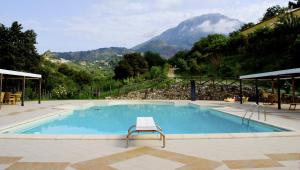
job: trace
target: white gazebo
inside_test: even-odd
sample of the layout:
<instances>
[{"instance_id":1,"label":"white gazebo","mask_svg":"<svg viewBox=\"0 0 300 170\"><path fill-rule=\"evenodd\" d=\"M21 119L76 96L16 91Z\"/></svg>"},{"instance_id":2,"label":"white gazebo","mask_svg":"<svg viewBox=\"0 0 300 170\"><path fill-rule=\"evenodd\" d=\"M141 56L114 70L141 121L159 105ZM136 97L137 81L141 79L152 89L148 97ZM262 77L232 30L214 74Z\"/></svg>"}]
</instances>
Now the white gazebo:
<instances>
[{"instance_id":1,"label":"white gazebo","mask_svg":"<svg viewBox=\"0 0 300 170\"><path fill-rule=\"evenodd\" d=\"M41 84L42 76L39 74L28 73L24 72L16 71L1 69L0 70L0 94L2 91L3 80L13 79L17 79L22 80L22 90L21 105L24 106L24 100L25 92L26 80L31 79L35 79L39 81L39 98L38 102L40 105L41 101ZM1 102L0 104L0 109L1 107Z\"/></svg>"}]
</instances>

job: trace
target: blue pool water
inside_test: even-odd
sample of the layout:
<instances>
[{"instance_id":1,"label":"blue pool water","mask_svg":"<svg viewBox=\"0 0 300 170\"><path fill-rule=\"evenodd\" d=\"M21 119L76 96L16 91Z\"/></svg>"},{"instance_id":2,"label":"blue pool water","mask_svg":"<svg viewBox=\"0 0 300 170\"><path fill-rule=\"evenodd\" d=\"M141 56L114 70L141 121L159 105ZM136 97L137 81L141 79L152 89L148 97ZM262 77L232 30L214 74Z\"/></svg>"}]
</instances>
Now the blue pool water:
<instances>
[{"instance_id":1,"label":"blue pool water","mask_svg":"<svg viewBox=\"0 0 300 170\"><path fill-rule=\"evenodd\" d=\"M265 124L259 123L251 120L248 127L247 123L242 124L242 118L207 108L204 108L192 105L183 105L177 106L173 104L131 104L129 105L121 105L99 106L92 107L84 110L77 110L67 116L52 120L47 122L34 125L18 130L13 133L30 134L126 134L129 127L135 123L137 117L153 117L156 122L160 125L166 134L197 134L220 133L231 133L254 132L272 132L285 131L287 130Z\"/></svg>"}]
</instances>

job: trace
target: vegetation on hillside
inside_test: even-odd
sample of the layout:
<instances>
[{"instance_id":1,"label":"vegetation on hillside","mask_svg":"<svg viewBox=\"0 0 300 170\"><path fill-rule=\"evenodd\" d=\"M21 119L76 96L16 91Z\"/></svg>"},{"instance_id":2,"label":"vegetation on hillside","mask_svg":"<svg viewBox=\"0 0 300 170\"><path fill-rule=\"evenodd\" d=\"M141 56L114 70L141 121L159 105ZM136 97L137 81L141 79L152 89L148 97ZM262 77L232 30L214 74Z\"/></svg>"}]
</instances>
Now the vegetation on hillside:
<instances>
[{"instance_id":1,"label":"vegetation on hillside","mask_svg":"<svg viewBox=\"0 0 300 170\"><path fill-rule=\"evenodd\" d=\"M65 99L96 98L103 98L109 96L117 95L135 90L140 90L150 88L158 88L166 86L169 82L167 75L170 64L177 68L176 72L182 75L191 75L213 77L217 78L234 77L244 74L300 67L299 59L300 53L300 18L286 13L273 28L265 28L259 29L247 36L241 34L242 30L253 26L253 23L246 24L240 30L233 32L228 35L216 34L209 35L201 39L194 44L191 50L183 51L179 52L167 61L160 56L160 54L151 52L125 54L116 60L112 59L114 67L101 68L98 64L67 61L60 58L54 53L48 51L41 55L38 54L35 47L36 41L36 33L32 30L23 30L21 24L15 22L9 27L0 24L0 68L14 70L38 73L42 74L43 78L42 84L43 88L43 94L46 98ZM31 99L36 98L36 85L29 81L27 82L26 97ZM278 14L283 7L277 8L270 7L262 18L267 18ZM6 83L4 90L13 90L19 82L18 81ZM300 6L299 0L289 4L290 9ZM73 55L82 59L85 56L79 52ZM94 51L90 51L91 57L95 56ZM104 49L109 51L112 49Z\"/></svg>"},{"instance_id":2,"label":"vegetation on hillside","mask_svg":"<svg viewBox=\"0 0 300 170\"><path fill-rule=\"evenodd\" d=\"M247 36L242 35L239 31L233 32L228 36L217 34L210 35L196 42L190 51L182 51L178 53L172 58L169 61L172 65L177 67L179 73L183 74L204 75L218 77L222 77L231 76L235 77L242 74L253 73L276 70L300 67L299 57L300 18L292 15L293 14L287 14L280 18L280 22L276 24L274 28L265 28L259 29Z\"/></svg>"},{"instance_id":3,"label":"vegetation on hillside","mask_svg":"<svg viewBox=\"0 0 300 170\"><path fill-rule=\"evenodd\" d=\"M64 60L56 56L55 53L48 51L41 55L38 54L35 47L36 41L36 35L33 30L27 30L23 31L22 25L15 22L9 28L1 24L0 31L0 68L5 69L37 73L42 74L43 79L42 84L44 98L65 99L96 98L102 98L111 95L115 95L133 90L147 88L157 86L163 81L162 77L167 74L168 66L164 65L165 61L159 54L147 52L142 56L140 53L134 53L123 56L114 71L110 68L101 69L97 65L90 63L85 64ZM26 90L26 97L32 99L37 98L37 85L28 79ZM8 80L11 82L5 83L4 91L16 91L20 84L17 80Z\"/></svg>"}]
</instances>

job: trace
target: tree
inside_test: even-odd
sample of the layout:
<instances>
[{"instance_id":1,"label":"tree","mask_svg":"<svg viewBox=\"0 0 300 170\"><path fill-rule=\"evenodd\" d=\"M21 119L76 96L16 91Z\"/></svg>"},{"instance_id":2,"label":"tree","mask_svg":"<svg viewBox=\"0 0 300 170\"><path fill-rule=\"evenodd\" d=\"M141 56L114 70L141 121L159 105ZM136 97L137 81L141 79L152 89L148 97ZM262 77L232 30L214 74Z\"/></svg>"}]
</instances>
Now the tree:
<instances>
[{"instance_id":1,"label":"tree","mask_svg":"<svg viewBox=\"0 0 300 170\"><path fill-rule=\"evenodd\" d=\"M125 79L125 78L138 76L148 71L148 64L144 57L142 57L140 53L132 53L130 54L125 54L122 59L115 68L114 71L115 75L115 79Z\"/></svg>"},{"instance_id":2,"label":"tree","mask_svg":"<svg viewBox=\"0 0 300 170\"><path fill-rule=\"evenodd\" d=\"M172 57L168 60L168 64L169 62L172 66L176 67L180 64L178 64L178 59L184 59L188 53L188 51L180 51L178 52Z\"/></svg>"},{"instance_id":3,"label":"tree","mask_svg":"<svg viewBox=\"0 0 300 170\"><path fill-rule=\"evenodd\" d=\"M294 0L294 2L290 1L289 0L288 7L290 9L295 9L300 7L300 0Z\"/></svg>"},{"instance_id":4,"label":"tree","mask_svg":"<svg viewBox=\"0 0 300 170\"><path fill-rule=\"evenodd\" d=\"M148 64L149 68L151 68L153 66L163 66L165 64L165 60L160 56L160 54L149 51L147 51L146 53L145 51L144 57Z\"/></svg>"},{"instance_id":5,"label":"tree","mask_svg":"<svg viewBox=\"0 0 300 170\"><path fill-rule=\"evenodd\" d=\"M285 12L285 8L281 7L278 5L270 7L266 10L266 11L262 19L260 20L263 21L264 21L276 16L284 13Z\"/></svg>"},{"instance_id":6,"label":"tree","mask_svg":"<svg viewBox=\"0 0 300 170\"><path fill-rule=\"evenodd\" d=\"M275 26L275 30L278 32L281 32L285 34L285 33L294 32L297 34L300 33L300 17L295 16L291 13L289 13L284 15L280 17L279 18L279 22L277 22Z\"/></svg>"},{"instance_id":7,"label":"tree","mask_svg":"<svg viewBox=\"0 0 300 170\"><path fill-rule=\"evenodd\" d=\"M0 24L0 67L6 69L24 71L34 72L38 70L41 59L37 52L35 47L36 41L36 35L34 31L30 30L22 31L23 27L17 22L13 22L11 26L7 28L4 25Z\"/></svg>"},{"instance_id":8,"label":"tree","mask_svg":"<svg viewBox=\"0 0 300 170\"><path fill-rule=\"evenodd\" d=\"M245 30L254 26L255 24L251 22L245 24L240 28L240 32L241 31Z\"/></svg>"},{"instance_id":9,"label":"tree","mask_svg":"<svg viewBox=\"0 0 300 170\"><path fill-rule=\"evenodd\" d=\"M290 68L294 68L299 67L300 53L300 34L298 34L297 38L294 43L290 46L289 52L290 54L289 61L288 61L291 66L290 67Z\"/></svg>"},{"instance_id":10,"label":"tree","mask_svg":"<svg viewBox=\"0 0 300 170\"><path fill-rule=\"evenodd\" d=\"M81 90L82 89L84 85L90 85L92 81L92 77L91 76L88 72L82 70L80 71L75 72L73 79L81 86Z\"/></svg>"},{"instance_id":11,"label":"tree","mask_svg":"<svg viewBox=\"0 0 300 170\"><path fill-rule=\"evenodd\" d=\"M115 75L114 78L119 80L123 79L134 76L133 69L129 63L125 60L123 60L125 59L121 60L115 68L114 71Z\"/></svg>"}]
</instances>

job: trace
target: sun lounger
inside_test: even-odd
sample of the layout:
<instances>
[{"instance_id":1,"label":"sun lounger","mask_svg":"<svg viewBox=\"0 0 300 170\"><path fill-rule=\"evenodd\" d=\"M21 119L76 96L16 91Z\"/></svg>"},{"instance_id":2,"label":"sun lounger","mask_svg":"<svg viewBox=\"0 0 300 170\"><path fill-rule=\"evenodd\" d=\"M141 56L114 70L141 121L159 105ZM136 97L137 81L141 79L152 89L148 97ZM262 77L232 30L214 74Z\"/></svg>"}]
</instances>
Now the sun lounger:
<instances>
[{"instance_id":1,"label":"sun lounger","mask_svg":"<svg viewBox=\"0 0 300 170\"><path fill-rule=\"evenodd\" d=\"M127 146L128 148L128 144L130 137L133 133L146 132L153 132L151 133L158 132L160 135L160 140L163 139L163 147L165 147L165 136L162 131L162 130L154 121L152 117L137 117L136 123L137 124L132 126L128 129L127 140Z\"/></svg>"},{"instance_id":2,"label":"sun lounger","mask_svg":"<svg viewBox=\"0 0 300 170\"><path fill-rule=\"evenodd\" d=\"M223 100L226 102L235 102L235 99L233 98L227 98Z\"/></svg>"}]
</instances>

